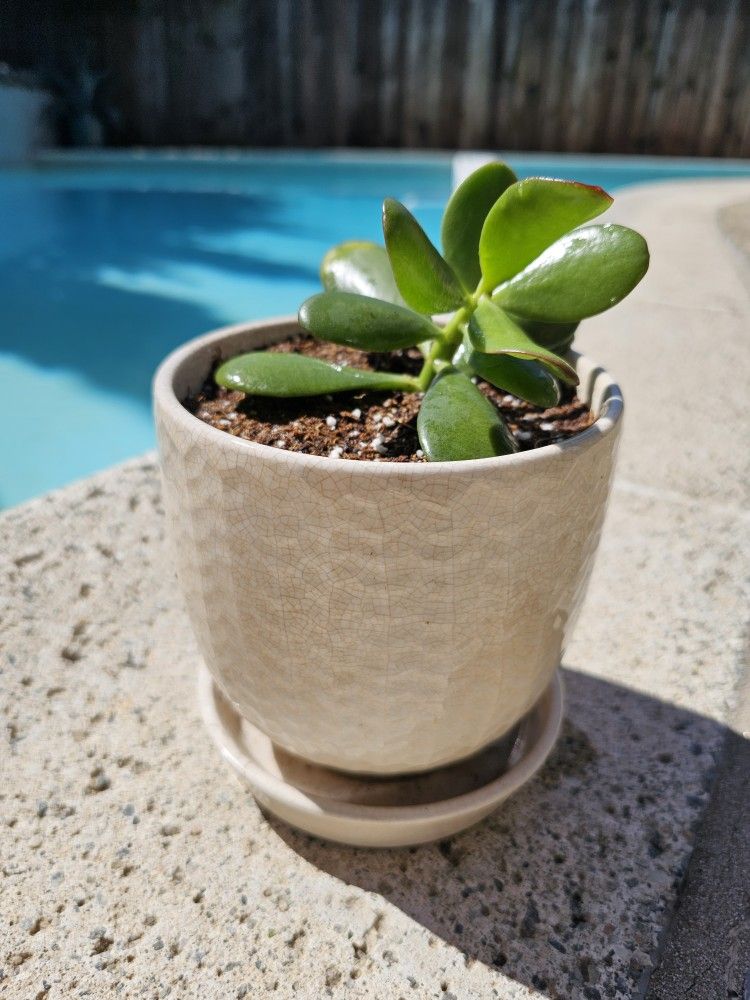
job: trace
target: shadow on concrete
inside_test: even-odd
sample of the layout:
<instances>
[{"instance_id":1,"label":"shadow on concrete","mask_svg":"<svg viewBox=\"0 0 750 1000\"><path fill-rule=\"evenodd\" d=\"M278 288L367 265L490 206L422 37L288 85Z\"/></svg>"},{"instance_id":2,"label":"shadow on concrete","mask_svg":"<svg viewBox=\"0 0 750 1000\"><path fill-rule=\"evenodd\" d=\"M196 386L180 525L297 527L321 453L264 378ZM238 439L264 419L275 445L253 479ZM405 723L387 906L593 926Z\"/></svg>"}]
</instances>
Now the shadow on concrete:
<instances>
[{"instance_id":1,"label":"shadow on concrete","mask_svg":"<svg viewBox=\"0 0 750 1000\"><path fill-rule=\"evenodd\" d=\"M714 721L621 686L566 668L566 719L561 740L541 774L479 827L436 844L407 849L372 851L329 844L295 831L275 819L270 821L280 837L311 864L349 885L358 886L389 902L434 935L460 951L467 965L479 962L554 999L591 1000L642 995L656 950L689 856L692 839L706 799L714 761L727 730ZM446 975L442 991L461 996L461 983ZM371 954L373 962L398 961L398 955L380 955L376 941Z\"/></svg>"}]
</instances>

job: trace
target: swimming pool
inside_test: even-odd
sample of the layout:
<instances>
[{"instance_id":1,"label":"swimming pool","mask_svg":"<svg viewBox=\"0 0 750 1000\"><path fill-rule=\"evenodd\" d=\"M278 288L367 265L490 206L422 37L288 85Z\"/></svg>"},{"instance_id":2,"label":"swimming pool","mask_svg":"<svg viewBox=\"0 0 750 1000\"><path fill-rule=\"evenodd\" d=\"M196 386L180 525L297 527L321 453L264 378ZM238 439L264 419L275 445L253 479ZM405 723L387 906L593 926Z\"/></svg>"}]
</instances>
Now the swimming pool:
<instances>
[{"instance_id":1,"label":"swimming pool","mask_svg":"<svg viewBox=\"0 0 750 1000\"><path fill-rule=\"evenodd\" d=\"M379 239L380 204L384 195L395 195L412 209L433 238L437 239L441 210L451 188L452 158L443 154L317 154L131 155L99 153L91 156L48 155L26 169L0 169L0 295L0 507L11 505L153 447L149 395L151 372L162 357L182 341L220 324L295 311L300 301L318 288L317 262L329 246L345 238ZM535 157L507 154L519 175L545 173L597 183L610 190L641 181L675 177L750 174L750 164L582 157Z\"/></svg>"}]
</instances>

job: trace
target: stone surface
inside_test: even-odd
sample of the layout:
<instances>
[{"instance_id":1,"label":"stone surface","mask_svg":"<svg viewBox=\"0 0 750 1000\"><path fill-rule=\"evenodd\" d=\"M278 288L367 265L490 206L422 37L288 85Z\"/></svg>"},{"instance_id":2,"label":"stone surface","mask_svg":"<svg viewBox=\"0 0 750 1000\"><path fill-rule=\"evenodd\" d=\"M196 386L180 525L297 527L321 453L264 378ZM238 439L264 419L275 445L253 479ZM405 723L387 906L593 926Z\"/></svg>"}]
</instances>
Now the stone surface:
<instances>
[{"instance_id":1,"label":"stone surface","mask_svg":"<svg viewBox=\"0 0 750 1000\"><path fill-rule=\"evenodd\" d=\"M663 947L663 959L651 980L647 1000L671 1000L678 997L688 997L692 1000L714 1000L718 997L735 997L747 1000L750 995L750 800L747 791L750 768L750 687L746 679L739 706L732 717L739 731L729 733L715 781L715 790L697 839L673 923Z\"/></svg>"},{"instance_id":2,"label":"stone surface","mask_svg":"<svg viewBox=\"0 0 750 1000\"><path fill-rule=\"evenodd\" d=\"M720 210L718 216L720 228L731 242L735 245L739 253L740 262L746 267L750 267L750 199L725 205Z\"/></svg>"},{"instance_id":3,"label":"stone surface","mask_svg":"<svg viewBox=\"0 0 750 1000\"><path fill-rule=\"evenodd\" d=\"M621 221L655 218L673 202L691 232L650 230L653 255L668 258L671 277L692 266L696 245L711 247L711 268L691 272L693 303L705 312L706 331L682 321L694 312L656 286L582 333L583 346L624 381L630 426L623 442L621 467L586 605L566 657L568 706L563 738L542 774L481 826L443 843L387 853L348 849L315 841L266 818L219 760L199 722L194 693L197 657L164 545L160 492L152 460L140 460L12 511L0 518L0 700L6 739L0 759L0 997L302 997L589 1000L638 997L645 991L675 904L726 735L741 669L749 537L741 500L749 449L740 447L747 414L735 385L748 381L748 352L738 339L750 312L734 249L717 237L716 212L750 190L729 182L645 188L622 197ZM736 429L736 449L709 427L697 427L691 404L669 382L693 383L702 366L723 387L724 420ZM706 342L712 326L723 347L709 363L693 348ZM654 439L648 421L655 407L664 429ZM722 287L722 309L705 307L718 284ZM726 986L741 991L738 966Z\"/></svg>"},{"instance_id":4,"label":"stone surface","mask_svg":"<svg viewBox=\"0 0 750 1000\"><path fill-rule=\"evenodd\" d=\"M693 1000L713 1000L718 996L750 998L750 798L747 794L750 764L750 647L745 643L743 677L731 718L733 729L727 737L717 771L712 798L701 826L678 902L674 919L662 944L662 960L650 982L647 1000L670 1000L688 996ZM721 227L739 251L750 283L750 201L726 205L718 214Z\"/></svg>"},{"instance_id":5,"label":"stone surface","mask_svg":"<svg viewBox=\"0 0 750 1000\"><path fill-rule=\"evenodd\" d=\"M741 203L750 199L750 180L729 180L719 183L695 182L634 188L618 193L612 208L602 218L632 226L646 235L651 251L651 268L643 281L622 306L583 323L575 347L596 358L619 380L626 400L626 418L619 470L621 481L747 512L750 508L750 484L747 473L747 456L750 449L750 427L747 420L747 381L749 369L748 310L750 282L745 261L727 237L725 219L742 214Z\"/></svg>"}]
</instances>

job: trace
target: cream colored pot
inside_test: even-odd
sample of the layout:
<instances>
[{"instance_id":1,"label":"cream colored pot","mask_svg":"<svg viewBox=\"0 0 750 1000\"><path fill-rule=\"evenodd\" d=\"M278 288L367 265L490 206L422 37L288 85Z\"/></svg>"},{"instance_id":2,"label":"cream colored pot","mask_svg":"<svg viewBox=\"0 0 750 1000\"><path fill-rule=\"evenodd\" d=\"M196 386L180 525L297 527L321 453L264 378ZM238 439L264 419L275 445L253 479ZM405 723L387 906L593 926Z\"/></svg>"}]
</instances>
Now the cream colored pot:
<instances>
[{"instance_id":1,"label":"cream colored pot","mask_svg":"<svg viewBox=\"0 0 750 1000\"><path fill-rule=\"evenodd\" d=\"M235 438L198 421L180 402L200 387L218 361L281 339L298 329L292 318L225 328L194 340L171 354L156 373L154 399L168 523L179 579L201 653L215 681L241 714L281 747L319 764L348 771L388 774L425 770L469 756L508 731L526 714L549 685L578 612L593 563L609 491L622 412L621 392L606 373L582 356L575 357L583 395L598 416L593 426L568 442L506 457L450 463L410 464L358 462L301 455Z\"/></svg>"}]
</instances>

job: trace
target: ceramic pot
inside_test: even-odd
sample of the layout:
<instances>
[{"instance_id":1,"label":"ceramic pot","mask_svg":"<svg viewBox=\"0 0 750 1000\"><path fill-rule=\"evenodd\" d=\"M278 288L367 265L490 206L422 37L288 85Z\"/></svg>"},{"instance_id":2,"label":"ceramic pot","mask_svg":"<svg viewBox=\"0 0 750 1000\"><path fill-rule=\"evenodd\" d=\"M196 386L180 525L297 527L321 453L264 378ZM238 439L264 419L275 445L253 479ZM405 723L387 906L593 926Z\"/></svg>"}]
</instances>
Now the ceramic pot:
<instances>
[{"instance_id":1,"label":"ceramic pot","mask_svg":"<svg viewBox=\"0 0 750 1000\"><path fill-rule=\"evenodd\" d=\"M607 373L582 356L571 354L581 378L580 392L598 416L592 427L564 443L503 457L450 463L359 462L302 455L238 439L204 424L184 408L181 401L199 388L219 361L285 338L298 329L294 319L284 318L225 328L196 339L172 353L159 368L154 382L154 401L169 534L180 583L201 654L216 683L240 713L281 748L317 764L346 771L385 775L428 770L468 757L509 731L532 707L550 683L579 610L594 559L610 487L622 413L622 394Z\"/></svg>"}]
</instances>

